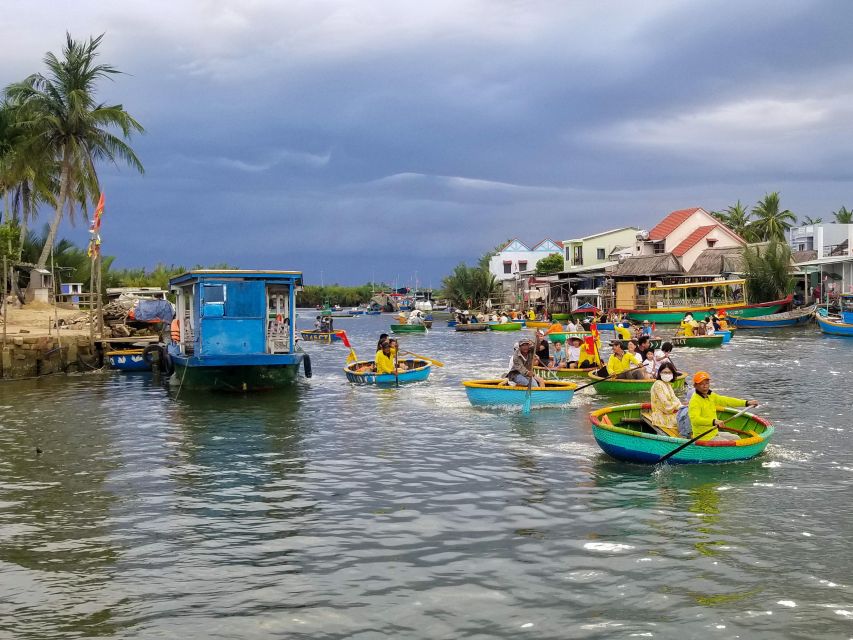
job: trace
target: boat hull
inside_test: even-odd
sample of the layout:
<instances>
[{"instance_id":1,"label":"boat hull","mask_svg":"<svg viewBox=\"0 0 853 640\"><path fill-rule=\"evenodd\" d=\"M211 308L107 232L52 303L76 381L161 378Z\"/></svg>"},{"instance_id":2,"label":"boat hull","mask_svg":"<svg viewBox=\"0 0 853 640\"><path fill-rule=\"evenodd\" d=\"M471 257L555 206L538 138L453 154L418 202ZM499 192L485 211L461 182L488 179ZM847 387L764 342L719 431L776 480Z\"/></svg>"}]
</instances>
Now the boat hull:
<instances>
[{"instance_id":1,"label":"boat hull","mask_svg":"<svg viewBox=\"0 0 853 640\"><path fill-rule=\"evenodd\" d=\"M649 428L642 425L641 411L650 410L648 403L606 407L590 413L593 435L597 443L605 453L619 460L642 464L656 464L661 458L687 442L686 438L666 436L639 430ZM763 418L746 414L731 421L729 425L740 432L741 440L726 442L697 442L688 446L667 460L668 464L699 464L737 462L752 459L763 452L774 432L774 427ZM718 409L718 414L722 420L737 411L732 409Z\"/></svg>"},{"instance_id":2,"label":"boat hull","mask_svg":"<svg viewBox=\"0 0 853 640\"><path fill-rule=\"evenodd\" d=\"M801 312L798 310L791 312L773 315L758 316L751 318L736 317L729 319L730 324L738 328L778 328L795 326L807 324L814 315L814 307Z\"/></svg>"},{"instance_id":3,"label":"boat hull","mask_svg":"<svg viewBox=\"0 0 853 640\"><path fill-rule=\"evenodd\" d=\"M732 330L716 330L715 335L723 335L723 344L726 344L730 342L733 336Z\"/></svg>"},{"instance_id":4,"label":"boat hull","mask_svg":"<svg viewBox=\"0 0 853 640\"><path fill-rule=\"evenodd\" d=\"M329 344L334 341L341 341L341 337L333 332L324 332L313 330L301 330L300 334L303 340L307 341L318 342Z\"/></svg>"},{"instance_id":5,"label":"boat hull","mask_svg":"<svg viewBox=\"0 0 853 640\"><path fill-rule=\"evenodd\" d=\"M399 384L423 381L428 379L431 369L430 364L424 361L412 360L399 361L406 364L409 369L396 375L392 374L377 374L369 372L359 373L355 370L362 366L372 365L374 361L361 361L348 365L344 370L347 380L356 384L395 386Z\"/></svg>"},{"instance_id":6,"label":"boat hull","mask_svg":"<svg viewBox=\"0 0 853 640\"><path fill-rule=\"evenodd\" d=\"M393 324L392 324L390 327L392 332L396 334L405 334L426 333L427 327L423 325Z\"/></svg>"},{"instance_id":7,"label":"boat hull","mask_svg":"<svg viewBox=\"0 0 853 640\"><path fill-rule=\"evenodd\" d=\"M675 347L712 348L719 347L723 344L724 336L720 334L712 335L688 336L678 336L668 339Z\"/></svg>"},{"instance_id":8,"label":"boat hull","mask_svg":"<svg viewBox=\"0 0 853 640\"><path fill-rule=\"evenodd\" d=\"M521 386L498 386L506 380L473 380L463 382L469 402L475 407L522 407L525 403L529 388ZM531 407L559 406L570 403L577 385L567 381L552 381L546 380L546 388L535 388L530 389Z\"/></svg>"},{"instance_id":9,"label":"boat hull","mask_svg":"<svg viewBox=\"0 0 853 640\"><path fill-rule=\"evenodd\" d=\"M677 308L641 310L619 310L627 314L630 319L640 322L646 320L657 323L666 324L679 324L683 318L685 314L689 313L700 318L720 310L725 310L728 317L747 318L778 313L791 302L793 296L788 296L786 299L757 304L728 306L724 305L714 306L681 307Z\"/></svg>"},{"instance_id":10,"label":"boat hull","mask_svg":"<svg viewBox=\"0 0 853 640\"><path fill-rule=\"evenodd\" d=\"M844 336L853 336L853 324L849 324L838 321L830 320L819 315L815 316L821 331L826 334Z\"/></svg>"},{"instance_id":11,"label":"boat hull","mask_svg":"<svg viewBox=\"0 0 853 640\"><path fill-rule=\"evenodd\" d=\"M570 318L571 314L567 313L555 313L550 315L552 319L557 321L564 322L568 320Z\"/></svg>"},{"instance_id":12,"label":"boat hull","mask_svg":"<svg viewBox=\"0 0 853 640\"><path fill-rule=\"evenodd\" d=\"M534 372L542 378L545 379L568 380L576 380L580 378L587 378L588 374L599 369L599 367L586 368L580 369L549 369L542 367L534 367Z\"/></svg>"},{"instance_id":13,"label":"boat hull","mask_svg":"<svg viewBox=\"0 0 853 640\"><path fill-rule=\"evenodd\" d=\"M454 327L457 325L457 321L455 320L448 320L447 322L447 326L450 327Z\"/></svg>"},{"instance_id":14,"label":"boat hull","mask_svg":"<svg viewBox=\"0 0 853 640\"><path fill-rule=\"evenodd\" d=\"M628 394L641 393L648 394L655 381L654 379L642 380L632 380L614 379L606 380L592 372L589 372L588 377L592 382L602 380L593 387L598 393L605 394ZM679 391L684 389L686 382L686 374L682 373L670 383L674 391Z\"/></svg>"},{"instance_id":15,"label":"boat hull","mask_svg":"<svg viewBox=\"0 0 853 640\"><path fill-rule=\"evenodd\" d=\"M578 337L582 340L587 337L594 335L590 332L580 331L574 332L554 332L546 334L549 341L553 343L565 343L568 337Z\"/></svg>"},{"instance_id":16,"label":"boat hull","mask_svg":"<svg viewBox=\"0 0 853 640\"><path fill-rule=\"evenodd\" d=\"M536 328L534 329L542 328L546 329L551 326L552 322L542 321L535 321L527 320L526 323L527 328Z\"/></svg>"},{"instance_id":17,"label":"boat hull","mask_svg":"<svg viewBox=\"0 0 853 640\"><path fill-rule=\"evenodd\" d=\"M498 323L490 324L490 329L493 331L501 331L505 332L514 331L519 331L522 327L522 323L518 322L510 322L508 323L500 324Z\"/></svg>"},{"instance_id":18,"label":"boat hull","mask_svg":"<svg viewBox=\"0 0 853 640\"><path fill-rule=\"evenodd\" d=\"M470 323L466 324L458 324L454 327L456 332L466 332L487 331L489 327L488 323Z\"/></svg>"},{"instance_id":19,"label":"boat hull","mask_svg":"<svg viewBox=\"0 0 853 640\"><path fill-rule=\"evenodd\" d=\"M278 389L292 385L297 378L301 356L292 356L299 359L295 362L284 362L280 364L245 365L206 365L198 366L188 365L186 361L194 359L171 356L175 370L173 380L183 389L246 392Z\"/></svg>"},{"instance_id":20,"label":"boat hull","mask_svg":"<svg viewBox=\"0 0 853 640\"><path fill-rule=\"evenodd\" d=\"M124 350L109 351L105 354L108 360L110 367L120 371L125 371L129 372L136 371L151 371L152 368L150 363L146 362L143 356L143 349L126 349Z\"/></svg>"}]
</instances>

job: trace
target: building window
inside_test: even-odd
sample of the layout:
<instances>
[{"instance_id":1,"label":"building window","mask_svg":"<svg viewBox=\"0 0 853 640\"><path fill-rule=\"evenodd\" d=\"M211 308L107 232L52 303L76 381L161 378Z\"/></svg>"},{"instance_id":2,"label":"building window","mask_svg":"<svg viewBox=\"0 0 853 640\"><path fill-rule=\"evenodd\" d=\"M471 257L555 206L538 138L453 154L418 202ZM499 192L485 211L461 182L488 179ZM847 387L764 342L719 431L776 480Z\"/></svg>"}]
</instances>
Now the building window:
<instances>
[{"instance_id":1,"label":"building window","mask_svg":"<svg viewBox=\"0 0 853 640\"><path fill-rule=\"evenodd\" d=\"M666 252L665 249L665 243L666 242L663 241L659 242L655 242L653 245L655 255L656 254L661 254Z\"/></svg>"},{"instance_id":2,"label":"building window","mask_svg":"<svg viewBox=\"0 0 853 640\"><path fill-rule=\"evenodd\" d=\"M577 245L573 247L573 257L572 264L575 266L583 266L583 256L582 249L583 249L582 245Z\"/></svg>"},{"instance_id":3,"label":"building window","mask_svg":"<svg viewBox=\"0 0 853 640\"><path fill-rule=\"evenodd\" d=\"M511 266L512 265L511 261L504 261L503 266L503 273L506 274L510 274L512 273Z\"/></svg>"},{"instance_id":4,"label":"building window","mask_svg":"<svg viewBox=\"0 0 853 640\"><path fill-rule=\"evenodd\" d=\"M597 248L596 252L596 256L597 260L601 261L605 260L606 257L606 253L604 248Z\"/></svg>"},{"instance_id":5,"label":"building window","mask_svg":"<svg viewBox=\"0 0 853 640\"><path fill-rule=\"evenodd\" d=\"M527 261L518 260L520 261L518 263L519 267L519 271L523 271L527 270Z\"/></svg>"},{"instance_id":6,"label":"building window","mask_svg":"<svg viewBox=\"0 0 853 640\"><path fill-rule=\"evenodd\" d=\"M717 241L716 239L706 239L707 247L711 248L714 247Z\"/></svg>"}]
</instances>

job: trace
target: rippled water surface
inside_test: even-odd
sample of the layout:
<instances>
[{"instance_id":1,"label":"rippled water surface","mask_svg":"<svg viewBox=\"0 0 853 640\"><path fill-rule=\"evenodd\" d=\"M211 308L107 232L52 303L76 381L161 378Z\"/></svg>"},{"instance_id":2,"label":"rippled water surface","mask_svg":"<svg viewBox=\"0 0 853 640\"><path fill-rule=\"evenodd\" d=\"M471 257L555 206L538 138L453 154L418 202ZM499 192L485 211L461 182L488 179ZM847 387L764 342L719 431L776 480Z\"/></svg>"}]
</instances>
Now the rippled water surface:
<instances>
[{"instance_id":1,"label":"rippled water surface","mask_svg":"<svg viewBox=\"0 0 853 640\"><path fill-rule=\"evenodd\" d=\"M179 394L154 381L150 375L94 374L0 384L0 636L7 638L372 638L597 638L601 637L840 638L853 636L853 561L850 549L852 455L849 447L853 340L824 337L811 328L769 333L741 331L730 344L715 350L681 350L675 354L681 369L709 369L719 392L758 398L778 432L764 455L751 462L721 466L650 468L614 462L598 450L588 426L588 411L614 401L585 390L567 408L535 410L529 415L472 409L459 381L502 373L518 333L457 334L441 326L425 336L402 337L403 347L444 361L427 382L398 389L355 388L341 374L345 347L308 344L316 374L285 393L250 395ZM383 316L338 320L364 358L391 320Z\"/></svg>"}]
</instances>

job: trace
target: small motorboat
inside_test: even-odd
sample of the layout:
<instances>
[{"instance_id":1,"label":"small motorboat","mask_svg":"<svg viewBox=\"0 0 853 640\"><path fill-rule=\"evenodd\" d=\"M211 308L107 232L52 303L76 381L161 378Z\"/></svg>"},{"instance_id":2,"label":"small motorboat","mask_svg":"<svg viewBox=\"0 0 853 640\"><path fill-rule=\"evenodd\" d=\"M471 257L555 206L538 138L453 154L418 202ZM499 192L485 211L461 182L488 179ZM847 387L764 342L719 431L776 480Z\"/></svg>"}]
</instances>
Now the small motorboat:
<instances>
[{"instance_id":1,"label":"small motorboat","mask_svg":"<svg viewBox=\"0 0 853 640\"><path fill-rule=\"evenodd\" d=\"M351 382L358 384L393 385L427 380L431 369L431 364L426 361L414 359L400 360L399 362L406 365L407 369L396 374L383 374L379 375L372 371L375 361L359 361L351 363L344 368L347 379Z\"/></svg>"},{"instance_id":2,"label":"small motorboat","mask_svg":"<svg viewBox=\"0 0 853 640\"><path fill-rule=\"evenodd\" d=\"M690 441L685 438L665 434L658 428L652 426L644 415L652 407L648 402L606 407L590 413L593 435L597 443L605 453L619 460L636 463L655 464L663 457ZM746 413L732 419L721 431L739 435L739 440L725 441L696 441L669 458L667 462L677 464L717 463L743 461L756 457L763 452L774 432L774 428L770 422L760 417ZM726 408L717 410L722 421L728 416L733 416L738 410Z\"/></svg>"},{"instance_id":3,"label":"small motorboat","mask_svg":"<svg viewBox=\"0 0 853 640\"><path fill-rule=\"evenodd\" d=\"M529 391L531 400L530 407L556 406L570 403L577 385L569 381L557 380L545 380L545 387L529 387L513 385L505 379L487 379L462 381L469 401L473 406L513 406L522 407L525 403Z\"/></svg>"}]
</instances>

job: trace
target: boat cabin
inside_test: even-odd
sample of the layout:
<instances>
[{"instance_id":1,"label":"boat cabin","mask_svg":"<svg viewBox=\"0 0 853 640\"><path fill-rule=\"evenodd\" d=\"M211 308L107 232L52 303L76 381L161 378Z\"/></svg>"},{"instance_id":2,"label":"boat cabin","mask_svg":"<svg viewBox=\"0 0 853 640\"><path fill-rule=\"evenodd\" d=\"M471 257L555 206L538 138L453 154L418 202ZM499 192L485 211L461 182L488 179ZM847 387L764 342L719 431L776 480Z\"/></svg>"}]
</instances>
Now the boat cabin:
<instances>
[{"instance_id":1,"label":"boat cabin","mask_svg":"<svg viewBox=\"0 0 853 640\"><path fill-rule=\"evenodd\" d=\"M616 306L621 309L650 310L672 309L681 310L689 310L694 308L739 307L747 304L745 279L743 279L663 285L660 281L625 281L616 283Z\"/></svg>"},{"instance_id":2,"label":"boat cabin","mask_svg":"<svg viewBox=\"0 0 853 640\"><path fill-rule=\"evenodd\" d=\"M177 355L201 357L210 356L243 356L293 353L295 349L294 316L296 291L302 286L302 273L293 271L216 270L193 270L170 280L170 289L176 296L177 331L173 328L174 345L177 349Z\"/></svg>"}]
</instances>

